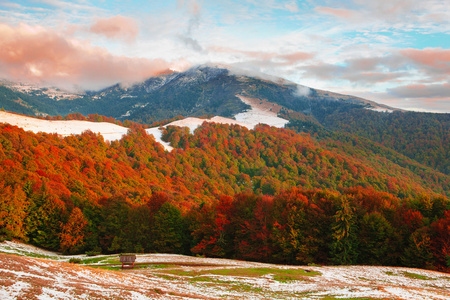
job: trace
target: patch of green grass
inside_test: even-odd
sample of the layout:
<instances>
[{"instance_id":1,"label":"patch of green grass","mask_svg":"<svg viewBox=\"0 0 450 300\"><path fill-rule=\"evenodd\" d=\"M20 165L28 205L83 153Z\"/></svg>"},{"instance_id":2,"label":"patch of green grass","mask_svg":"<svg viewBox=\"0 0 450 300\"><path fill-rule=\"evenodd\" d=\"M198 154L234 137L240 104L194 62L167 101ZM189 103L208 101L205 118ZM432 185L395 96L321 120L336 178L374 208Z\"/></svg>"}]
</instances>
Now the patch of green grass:
<instances>
[{"instance_id":1,"label":"patch of green grass","mask_svg":"<svg viewBox=\"0 0 450 300\"><path fill-rule=\"evenodd\" d=\"M72 263L79 264L83 261L79 258L70 258L69 263Z\"/></svg>"},{"instance_id":2,"label":"patch of green grass","mask_svg":"<svg viewBox=\"0 0 450 300\"><path fill-rule=\"evenodd\" d=\"M230 288L230 290L239 292L243 292L247 293L251 292L256 293L260 293L264 290L262 288L253 286L248 284L240 284L236 285L232 285Z\"/></svg>"},{"instance_id":3,"label":"patch of green grass","mask_svg":"<svg viewBox=\"0 0 450 300\"><path fill-rule=\"evenodd\" d=\"M180 276L184 276L193 277L210 274L213 275L229 276L240 277L259 277L271 274L273 275L273 279L281 282L285 282L297 280L304 280L304 276L314 276L321 275L321 273L316 271L312 271L301 269L288 269L266 268L228 268L226 269L221 269L198 271L193 271L171 270L165 271L168 273Z\"/></svg>"},{"instance_id":4,"label":"patch of green grass","mask_svg":"<svg viewBox=\"0 0 450 300\"><path fill-rule=\"evenodd\" d=\"M58 258L54 256L52 256L39 254L23 251L19 250L15 250L16 252L10 253L12 252L1 251L0 249L0 253L8 254L12 254L20 256L24 256L28 257L39 258L53 259L54 260ZM13 250L15 249L13 249L9 247L4 247L4 249L9 250Z\"/></svg>"},{"instance_id":5,"label":"patch of green grass","mask_svg":"<svg viewBox=\"0 0 450 300\"><path fill-rule=\"evenodd\" d=\"M121 264L120 259L117 258L119 257L113 256L115 257L110 257L105 260L104 263L111 264Z\"/></svg>"},{"instance_id":6,"label":"patch of green grass","mask_svg":"<svg viewBox=\"0 0 450 300\"><path fill-rule=\"evenodd\" d=\"M107 259L109 257L95 257L93 258L83 259L82 262L82 264L92 264L102 262L102 261Z\"/></svg>"},{"instance_id":7,"label":"patch of green grass","mask_svg":"<svg viewBox=\"0 0 450 300\"><path fill-rule=\"evenodd\" d=\"M371 280L363 277L358 277L358 279L365 281L369 281Z\"/></svg>"},{"instance_id":8,"label":"patch of green grass","mask_svg":"<svg viewBox=\"0 0 450 300\"><path fill-rule=\"evenodd\" d=\"M117 266L103 265L91 265L93 266L89 266L95 268L108 270L117 271L121 270L121 266Z\"/></svg>"},{"instance_id":9,"label":"patch of green grass","mask_svg":"<svg viewBox=\"0 0 450 300\"><path fill-rule=\"evenodd\" d=\"M153 269L160 269L171 268L176 267L176 265L164 264L147 264L142 266L146 267L144 268Z\"/></svg>"},{"instance_id":10,"label":"patch of green grass","mask_svg":"<svg viewBox=\"0 0 450 300\"><path fill-rule=\"evenodd\" d=\"M321 267L323 266L321 265L320 265L313 263L308 263L308 266Z\"/></svg>"},{"instance_id":11,"label":"patch of green grass","mask_svg":"<svg viewBox=\"0 0 450 300\"><path fill-rule=\"evenodd\" d=\"M388 275L393 276L398 276L398 274L394 274L394 273L395 272L389 271L384 272Z\"/></svg>"},{"instance_id":12,"label":"patch of green grass","mask_svg":"<svg viewBox=\"0 0 450 300\"><path fill-rule=\"evenodd\" d=\"M189 279L192 282L208 282L214 284L226 285L227 284L233 284L236 282L232 281L223 280L213 277L211 277L202 275L200 276L195 276Z\"/></svg>"},{"instance_id":13,"label":"patch of green grass","mask_svg":"<svg viewBox=\"0 0 450 300\"><path fill-rule=\"evenodd\" d=\"M403 272L403 275L409 278L415 279L428 280L433 280L433 278L432 278L418 274L414 273L406 272L407 271Z\"/></svg>"},{"instance_id":14,"label":"patch of green grass","mask_svg":"<svg viewBox=\"0 0 450 300\"><path fill-rule=\"evenodd\" d=\"M180 278L178 278L164 274L154 274L155 276L168 280L177 280Z\"/></svg>"}]
</instances>

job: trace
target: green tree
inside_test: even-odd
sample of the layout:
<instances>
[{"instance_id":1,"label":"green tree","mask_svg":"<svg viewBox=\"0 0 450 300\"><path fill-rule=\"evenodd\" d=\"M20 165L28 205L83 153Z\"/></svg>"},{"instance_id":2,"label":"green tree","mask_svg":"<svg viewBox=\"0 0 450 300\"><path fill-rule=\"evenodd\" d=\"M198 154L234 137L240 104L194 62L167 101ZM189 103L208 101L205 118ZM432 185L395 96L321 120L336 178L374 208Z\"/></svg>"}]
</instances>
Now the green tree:
<instances>
[{"instance_id":1,"label":"green tree","mask_svg":"<svg viewBox=\"0 0 450 300\"><path fill-rule=\"evenodd\" d=\"M339 199L338 208L334 217L335 221L332 225L332 233L331 254L331 259L334 263L347 265L356 263L358 254L357 247L356 228L355 219L353 214L353 210L347 197L343 197Z\"/></svg>"},{"instance_id":2,"label":"green tree","mask_svg":"<svg viewBox=\"0 0 450 300\"><path fill-rule=\"evenodd\" d=\"M396 256L397 252L395 248L397 239L394 234L394 230L387 220L379 212L373 212L375 213L366 214L361 221L359 228L359 236L360 250L359 261L361 264L380 265L392 265L396 263Z\"/></svg>"},{"instance_id":3,"label":"green tree","mask_svg":"<svg viewBox=\"0 0 450 300\"><path fill-rule=\"evenodd\" d=\"M153 226L150 231L152 243L152 250L161 253L185 253L189 252L186 248L189 246L185 223L178 208L177 208L172 204L166 201L155 214L153 217Z\"/></svg>"},{"instance_id":4,"label":"green tree","mask_svg":"<svg viewBox=\"0 0 450 300\"><path fill-rule=\"evenodd\" d=\"M430 231L428 227L423 227L413 233L410 237L408 241L408 245L405 250L401 258L402 263L406 266L410 267L421 268L431 268L433 263L433 255L431 247L431 240L429 231Z\"/></svg>"}]
</instances>

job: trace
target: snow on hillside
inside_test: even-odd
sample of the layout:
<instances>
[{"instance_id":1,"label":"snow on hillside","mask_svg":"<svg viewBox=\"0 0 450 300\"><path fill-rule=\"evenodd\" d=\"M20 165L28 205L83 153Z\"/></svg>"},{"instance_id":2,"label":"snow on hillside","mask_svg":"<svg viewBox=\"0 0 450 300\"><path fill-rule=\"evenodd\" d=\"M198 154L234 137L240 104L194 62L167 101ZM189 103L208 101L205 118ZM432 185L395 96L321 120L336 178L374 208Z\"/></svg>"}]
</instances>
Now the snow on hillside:
<instances>
[{"instance_id":1,"label":"snow on hillside","mask_svg":"<svg viewBox=\"0 0 450 300\"><path fill-rule=\"evenodd\" d=\"M158 142L163 146L165 150L170 152L171 151L174 149L170 144L162 140L162 133L159 127L154 127L152 128L146 129L146 132L149 134L153 135L153 136L157 142Z\"/></svg>"},{"instance_id":2,"label":"snow on hillside","mask_svg":"<svg viewBox=\"0 0 450 300\"><path fill-rule=\"evenodd\" d=\"M378 112L385 112L390 113L394 112L394 110L384 107L378 106L376 107L370 107L366 108L366 109Z\"/></svg>"},{"instance_id":3,"label":"snow on hillside","mask_svg":"<svg viewBox=\"0 0 450 300\"><path fill-rule=\"evenodd\" d=\"M127 128L110 123L102 122L94 122L73 120L53 121L39 119L0 111L0 122L8 123L20 127L27 131L31 131L35 133L39 132L50 133L55 133L63 136L67 136L75 134L80 134L87 130L90 130L95 133L99 133L103 136L105 140L111 141L120 139L127 133L128 129Z\"/></svg>"},{"instance_id":4,"label":"snow on hillside","mask_svg":"<svg viewBox=\"0 0 450 300\"><path fill-rule=\"evenodd\" d=\"M196 129L205 122L211 122L231 125L232 124L239 125L251 129L254 127L249 125L232 119L216 116L210 119L203 119L190 117L172 122L162 127L173 126L188 127L192 135ZM162 141L162 133L158 127L151 128L147 129L146 128L146 132L153 135L156 141L160 143L164 148L164 149L168 151L172 151L174 147L171 147L169 143Z\"/></svg>"},{"instance_id":5,"label":"snow on hillside","mask_svg":"<svg viewBox=\"0 0 450 300\"><path fill-rule=\"evenodd\" d=\"M277 114L280 108L278 105L258 99L249 98L241 95L237 95L238 98L246 104L251 105L251 110L235 115L235 119L240 122L246 123L253 127L261 123L280 128L283 128L289 121L285 119L278 117Z\"/></svg>"}]
</instances>

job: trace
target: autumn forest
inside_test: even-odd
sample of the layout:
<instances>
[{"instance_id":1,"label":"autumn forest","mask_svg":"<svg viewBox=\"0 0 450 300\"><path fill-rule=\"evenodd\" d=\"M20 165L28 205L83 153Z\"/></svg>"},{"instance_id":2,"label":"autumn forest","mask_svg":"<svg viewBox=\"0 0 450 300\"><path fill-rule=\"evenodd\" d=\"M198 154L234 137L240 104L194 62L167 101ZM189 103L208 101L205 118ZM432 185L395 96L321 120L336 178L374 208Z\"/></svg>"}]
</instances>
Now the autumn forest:
<instances>
[{"instance_id":1,"label":"autumn forest","mask_svg":"<svg viewBox=\"0 0 450 300\"><path fill-rule=\"evenodd\" d=\"M288 264L363 264L419 267L445 271L450 271L450 227L449 177L370 139L344 132L331 132L306 120L290 122L289 130L260 125L253 131L239 126L205 123L192 134L189 129L171 126L164 129L163 139L170 141L175 150L167 153L139 124L129 124L130 132L119 141L105 142L102 136L91 132L63 138L55 134L34 134L7 124L0 124L0 235L4 238L15 238L49 249L69 253L160 252L230 258Z\"/></svg>"}]
</instances>

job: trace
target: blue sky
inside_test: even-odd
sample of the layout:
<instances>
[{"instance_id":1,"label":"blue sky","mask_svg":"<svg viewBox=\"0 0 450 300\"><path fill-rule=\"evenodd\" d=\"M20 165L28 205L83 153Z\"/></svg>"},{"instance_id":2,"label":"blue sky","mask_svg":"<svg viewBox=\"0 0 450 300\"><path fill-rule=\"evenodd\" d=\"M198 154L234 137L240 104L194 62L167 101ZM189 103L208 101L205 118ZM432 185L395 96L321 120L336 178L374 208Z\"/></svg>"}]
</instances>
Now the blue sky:
<instances>
[{"instance_id":1,"label":"blue sky","mask_svg":"<svg viewBox=\"0 0 450 300\"><path fill-rule=\"evenodd\" d=\"M338 1L318 0L296 1L257 0L97 1L82 0L74 1L46 0L42 1L10 1L0 0L0 77L11 80L30 81L46 85L57 85L64 88L100 88L117 82L132 83L158 73L165 69L182 70L197 64L217 63L235 66L251 72L260 72L281 77L303 85L362 97L399 108L424 111L450 112L450 7L447 0L358 0Z\"/></svg>"}]
</instances>

